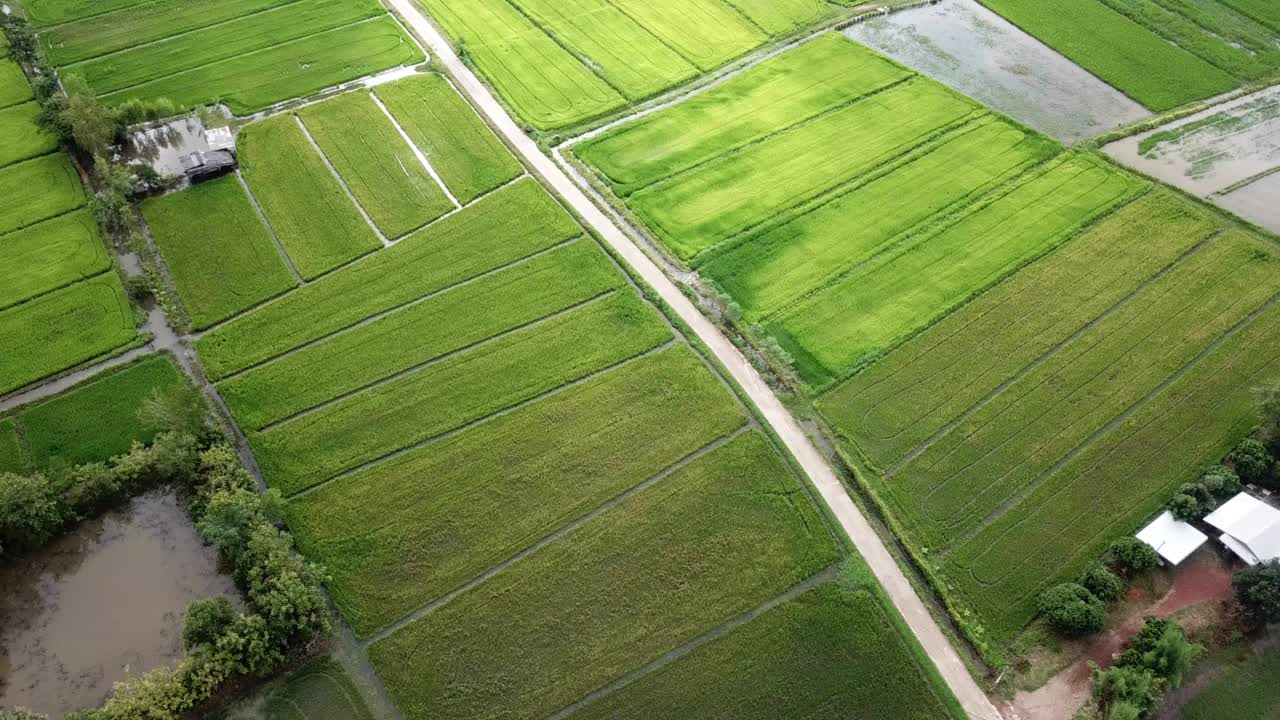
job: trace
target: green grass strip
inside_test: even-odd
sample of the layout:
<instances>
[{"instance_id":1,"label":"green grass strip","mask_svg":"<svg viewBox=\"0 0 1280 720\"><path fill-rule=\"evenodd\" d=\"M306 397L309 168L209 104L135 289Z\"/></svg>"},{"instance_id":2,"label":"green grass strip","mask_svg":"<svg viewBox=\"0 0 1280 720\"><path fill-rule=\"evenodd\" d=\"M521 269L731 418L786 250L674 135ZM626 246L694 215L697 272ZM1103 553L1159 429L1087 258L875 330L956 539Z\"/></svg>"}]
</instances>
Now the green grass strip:
<instances>
[{"instance_id":1,"label":"green grass strip","mask_svg":"<svg viewBox=\"0 0 1280 720\"><path fill-rule=\"evenodd\" d=\"M238 150L243 175L269 224L297 270L308 280L381 247L381 243L292 115L284 115L246 127L239 135Z\"/></svg>"},{"instance_id":2,"label":"green grass strip","mask_svg":"<svg viewBox=\"0 0 1280 720\"><path fill-rule=\"evenodd\" d=\"M296 282L238 180L233 175L203 183L184 191L146 200L141 207L154 240L168 268L171 277L196 329L208 327L294 287Z\"/></svg>"},{"instance_id":3,"label":"green grass strip","mask_svg":"<svg viewBox=\"0 0 1280 720\"><path fill-rule=\"evenodd\" d=\"M56 137L39 126L35 121L40 111L39 105L33 101L0 110L0 136L5 138L5 144L0 149L0 167L48 153L58 149L58 141Z\"/></svg>"},{"instance_id":4,"label":"green grass strip","mask_svg":"<svg viewBox=\"0 0 1280 720\"><path fill-rule=\"evenodd\" d=\"M891 718L895 720L933 720L966 717L949 707L945 687L931 687L929 672L920 666L906 637L891 618L892 607L886 607L871 588L829 582L771 610L725 636L695 649L688 655L569 715L568 720L767 720L782 718Z\"/></svg>"},{"instance_id":5,"label":"green grass strip","mask_svg":"<svg viewBox=\"0 0 1280 720\"><path fill-rule=\"evenodd\" d=\"M29 101L33 98L33 92L22 69L16 62L6 59L0 59L0 109Z\"/></svg>"},{"instance_id":6,"label":"green grass strip","mask_svg":"<svg viewBox=\"0 0 1280 720\"><path fill-rule=\"evenodd\" d=\"M536 129L551 130L583 122L623 106L626 102L619 93L598 77L581 61L538 28L506 0L423 0L422 4L454 42L458 44L520 116Z\"/></svg>"},{"instance_id":7,"label":"green grass strip","mask_svg":"<svg viewBox=\"0 0 1280 720\"><path fill-rule=\"evenodd\" d=\"M181 3L167 2L151 2L103 15L61 25L42 32L39 37L48 61L58 67L101 55L126 49L235 19L245 15L292 3L296 0L185 0Z\"/></svg>"},{"instance_id":8,"label":"green grass strip","mask_svg":"<svg viewBox=\"0 0 1280 720\"><path fill-rule=\"evenodd\" d=\"M330 586L336 603L358 634L366 635L410 613L413 609L452 590L613 497L659 473L664 468L741 426L747 418L729 395L686 346L678 346L600 376L567 391L361 473L338 480L288 504L289 523L306 554L325 563L334 579Z\"/></svg>"},{"instance_id":9,"label":"green grass strip","mask_svg":"<svg viewBox=\"0 0 1280 720\"><path fill-rule=\"evenodd\" d=\"M717 0L609 0L616 6L629 15L703 71L712 70L758 47L768 39L765 34L728 6Z\"/></svg>"},{"instance_id":10,"label":"green grass strip","mask_svg":"<svg viewBox=\"0 0 1280 720\"><path fill-rule=\"evenodd\" d=\"M574 153L603 173L619 196L626 196L642 188L755 141L910 76L910 71L860 46L842 35L833 32L764 62L714 88L574 147Z\"/></svg>"},{"instance_id":11,"label":"green grass strip","mask_svg":"<svg viewBox=\"0 0 1280 720\"><path fill-rule=\"evenodd\" d=\"M87 17L99 15L141 4L157 2L157 0L23 0L22 4L33 25L40 27L73 21Z\"/></svg>"},{"instance_id":12,"label":"green grass strip","mask_svg":"<svg viewBox=\"0 0 1280 720\"><path fill-rule=\"evenodd\" d=\"M1273 647L1262 654L1249 654L1244 662L1230 668L1181 708L1184 720L1219 720L1226 717L1235 720L1267 720L1280 714L1280 684L1274 681L1280 675L1280 651Z\"/></svg>"},{"instance_id":13,"label":"green grass strip","mask_svg":"<svg viewBox=\"0 0 1280 720\"><path fill-rule=\"evenodd\" d=\"M1239 84L1232 76L1168 41L1097 0L1059 0L1050 12L1040 0L979 0L985 5L1154 112L1159 112L1234 89Z\"/></svg>"},{"instance_id":14,"label":"green grass strip","mask_svg":"<svg viewBox=\"0 0 1280 720\"><path fill-rule=\"evenodd\" d=\"M459 201L465 204L519 176L524 170L494 133L442 76L430 72L376 87L373 91L428 160L445 184Z\"/></svg>"},{"instance_id":15,"label":"green grass strip","mask_svg":"<svg viewBox=\"0 0 1280 720\"><path fill-rule=\"evenodd\" d=\"M146 360L94 378L66 393L25 410L21 419L33 462L37 468L62 467L101 461L126 452L134 441L149 443L157 433L142 423L139 413L145 400L156 391L164 392L184 382L182 375L167 356L152 356Z\"/></svg>"},{"instance_id":16,"label":"green grass strip","mask_svg":"<svg viewBox=\"0 0 1280 720\"><path fill-rule=\"evenodd\" d=\"M1029 260L1056 247L1081 226L1130 198L1144 185L1099 160L1083 155L1070 155L1042 171L1020 180L1011 191L941 230L875 258L771 320L766 326L794 355L800 375L817 390L932 322Z\"/></svg>"},{"instance_id":17,"label":"green grass strip","mask_svg":"<svg viewBox=\"0 0 1280 720\"><path fill-rule=\"evenodd\" d=\"M461 287L448 291L223 382L218 389L242 428L258 429L389 376L589 300L624 285L626 281L592 242L582 240Z\"/></svg>"},{"instance_id":18,"label":"green grass strip","mask_svg":"<svg viewBox=\"0 0 1280 720\"><path fill-rule=\"evenodd\" d=\"M133 312L119 279L114 272L98 276L45 295L18 306L0 312L0 337L5 338L6 351L0 354L0 396L6 393L124 346L138 338Z\"/></svg>"},{"instance_id":19,"label":"green grass strip","mask_svg":"<svg viewBox=\"0 0 1280 720\"><path fill-rule=\"evenodd\" d=\"M168 98L180 109L191 109L219 102L226 104L236 115L247 115L288 99L307 96L342 83L392 68L417 64L426 59L423 53L390 16L339 28L195 68L103 96L107 105L116 106L135 98L146 100Z\"/></svg>"},{"instance_id":20,"label":"green grass strip","mask_svg":"<svg viewBox=\"0 0 1280 720\"><path fill-rule=\"evenodd\" d=\"M971 101L923 77L852 104L776 136L711 161L632 195L630 205L677 255L685 260L725 239L756 226L899 155L946 126L984 112Z\"/></svg>"},{"instance_id":21,"label":"green grass strip","mask_svg":"<svg viewBox=\"0 0 1280 720\"><path fill-rule=\"evenodd\" d=\"M844 440L851 441L876 468L889 467L1038 357L1047 352L1108 310L1216 230L1216 222L1194 204L1168 193L1157 190L1124 207L1049 256L1037 261L818 399L815 406Z\"/></svg>"},{"instance_id":22,"label":"green grass strip","mask_svg":"<svg viewBox=\"0 0 1280 720\"><path fill-rule=\"evenodd\" d=\"M338 662L326 656L311 660L289 676L281 687L273 692L266 700L263 709L267 720L375 720L355 683Z\"/></svg>"},{"instance_id":23,"label":"green grass strip","mask_svg":"<svg viewBox=\"0 0 1280 720\"><path fill-rule=\"evenodd\" d=\"M791 221L744 240L722 255L718 249L702 268L702 273L716 282L741 305L748 321L755 321L814 290L891 245L899 236L953 205L974 199L1059 152L1059 146L1049 139L1032 134L992 117L989 121L981 121L948 138L930 152Z\"/></svg>"},{"instance_id":24,"label":"green grass strip","mask_svg":"<svg viewBox=\"0 0 1280 720\"><path fill-rule=\"evenodd\" d=\"M465 594L440 607L370 648L370 658L407 719L493 718L520 715L543 717L567 706L589 692L775 596L834 562L838 552L797 482L762 435L753 431L698 459Z\"/></svg>"},{"instance_id":25,"label":"green grass strip","mask_svg":"<svg viewBox=\"0 0 1280 720\"><path fill-rule=\"evenodd\" d=\"M455 209L452 203L384 113L366 93L349 93L336 99L305 108L299 114L313 137L361 205L386 237L393 238L402 236Z\"/></svg>"},{"instance_id":26,"label":"green grass strip","mask_svg":"<svg viewBox=\"0 0 1280 720\"><path fill-rule=\"evenodd\" d=\"M111 267L112 259L99 233L97 222L88 211L76 211L0 237L0 250L7 261L0 271L0 310L47 292L58 289L105 271Z\"/></svg>"},{"instance_id":27,"label":"green grass strip","mask_svg":"<svg viewBox=\"0 0 1280 720\"><path fill-rule=\"evenodd\" d=\"M0 170L0 236L83 206L86 198L77 170L67 156L57 153L15 164Z\"/></svg>"},{"instance_id":28,"label":"green grass strip","mask_svg":"<svg viewBox=\"0 0 1280 720\"><path fill-rule=\"evenodd\" d=\"M580 235L582 230L539 184L531 179L515 184L458 213L416 233L394 245L207 334L195 343L209 377L215 380L352 325L364 319L529 256Z\"/></svg>"},{"instance_id":29,"label":"green grass strip","mask_svg":"<svg viewBox=\"0 0 1280 720\"><path fill-rule=\"evenodd\" d=\"M652 308L628 291L518 331L344 399L262 433L249 433L249 440L267 483L289 494L311 487L340 473L512 407L659 346L672 338L671 332Z\"/></svg>"},{"instance_id":30,"label":"green grass strip","mask_svg":"<svg viewBox=\"0 0 1280 720\"><path fill-rule=\"evenodd\" d=\"M15 420L11 418L2 418L0 422L0 473L8 472L21 474L27 471L27 464L17 436L17 429Z\"/></svg>"},{"instance_id":31,"label":"green grass strip","mask_svg":"<svg viewBox=\"0 0 1280 720\"><path fill-rule=\"evenodd\" d=\"M98 94L114 92L248 53L264 50L280 44L340 27L382 14L385 9L375 0L302 0L266 13L257 14L181 36L65 67L63 72L81 75ZM185 6L166 5L170 8Z\"/></svg>"}]
</instances>

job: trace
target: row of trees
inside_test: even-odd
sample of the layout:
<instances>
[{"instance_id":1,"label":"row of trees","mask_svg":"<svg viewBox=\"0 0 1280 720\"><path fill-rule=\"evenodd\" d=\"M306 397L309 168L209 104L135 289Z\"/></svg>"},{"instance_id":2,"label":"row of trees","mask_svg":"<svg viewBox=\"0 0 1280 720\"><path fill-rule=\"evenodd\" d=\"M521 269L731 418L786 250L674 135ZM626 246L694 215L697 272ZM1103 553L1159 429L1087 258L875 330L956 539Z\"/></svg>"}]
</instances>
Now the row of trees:
<instances>
[{"instance_id":1,"label":"row of trees","mask_svg":"<svg viewBox=\"0 0 1280 720\"><path fill-rule=\"evenodd\" d=\"M1178 687L1196 660L1204 651L1203 646L1190 642L1181 625L1171 619L1148 617L1143 628L1116 662L1108 670L1093 666L1093 692L1099 707L1107 720L1140 720L1149 716L1159 705L1166 691Z\"/></svg>"},{"instance_id":2,"label":"row of trees","mask_svg":"<svg viewBox=\"0 0 1280 720\"><path fill-rule=\"evenodd\" d=\"M1105 602L1120 597L1131 580L1142 573L1157 567L1160 562L1159 557L1151 547L1134 538L1123 538L1114 542L1102 559L1088 567L1077 582L1057 585L1044 592L1039 599L1040 614L1052 629L1065 636L1079 637L1099 632L1105 627Z\"/></svg>"}]
</instances>

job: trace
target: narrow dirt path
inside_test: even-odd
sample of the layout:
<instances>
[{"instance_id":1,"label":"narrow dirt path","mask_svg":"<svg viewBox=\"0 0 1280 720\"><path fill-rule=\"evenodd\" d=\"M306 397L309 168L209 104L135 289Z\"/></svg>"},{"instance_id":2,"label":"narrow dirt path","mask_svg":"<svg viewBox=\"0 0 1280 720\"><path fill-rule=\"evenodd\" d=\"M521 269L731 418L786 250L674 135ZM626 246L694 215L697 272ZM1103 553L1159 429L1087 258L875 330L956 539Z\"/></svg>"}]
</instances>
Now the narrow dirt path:
<instances>
[{"instance_id":1,"label":"narrow dirt path","mask_svg":"<svg viewBox=\"0 0 1280 720\"><path fill-rule=\"evenodd\" d=\"M975 681L889 552L845 490L843 484L795 420L738 349L710 322L661 270L631 239L588 199L587 195L526 135L476 76L461 62L448 41L432 25L411 0L388 0L415 34L419 36L469 99L530 165L561 196L613 247L647 284L653 288L708 347L742 387L799 462L854 543L970 717L985 720L996 720L1002 717Z\"/></svg>"}]
</instances>

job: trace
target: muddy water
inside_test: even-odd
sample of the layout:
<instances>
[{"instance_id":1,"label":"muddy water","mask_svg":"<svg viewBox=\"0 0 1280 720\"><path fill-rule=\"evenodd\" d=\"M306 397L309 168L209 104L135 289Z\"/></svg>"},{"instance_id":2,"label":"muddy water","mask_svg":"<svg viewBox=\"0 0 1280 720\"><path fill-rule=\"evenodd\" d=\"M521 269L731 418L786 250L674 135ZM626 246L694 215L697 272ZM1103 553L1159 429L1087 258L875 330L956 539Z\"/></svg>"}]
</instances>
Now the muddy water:
<instances>
[{"instance_id":1,"label":"muddy water","mask_svg":"<svg viewBox=\"0 0 1280 720\"><path fill-rule=\"evenodd\" d=\"M1242 187L1227 194L1213 197L1213 201L1225 208L1273 232L1280 234L1280 172L1276 172Z\"/></svg>"},{"instance_id":2,"label":"muddy water","mask_svg":"<svg viewBox=\"0 0 1280 720\"><path fill-rule=\"evenodd\" d=\"M847 35L1026 124L1068 143L1105 132L1148 116L1147 110L973 0L948 0L942 3L904 11L860 23L845 31Z\"/></svg>"},{"instance_id":3,"label":"muddy water","mask_svg":"<svg viewBox=\"0 0 1280 720\"><path fill-rule=\"evenodd\" d=\"M1221 192L1273 168L1280 167L1280 86L1246 96L1142 134L1106 145L1105 152L1116 160L1202 197Z\"/></svg>"},{"instance_id":4,"label":"muddy water","mask_svg":"<svg viewBox=\"0 0 1280 720\"><path fill-rule=\"evenodd\" d=\"M100 704L109 694L114 682L170 662L181 655L181 615L191 600L221 594L234 598L236 590L229 577L218 574L216 554L202 543L176 497L166 493L152 493L134 499L128 506L96 520L88 521L35 556L0 567L0 707L23 706L56 717L69 710Z\"/></svg>"}]
</instances>

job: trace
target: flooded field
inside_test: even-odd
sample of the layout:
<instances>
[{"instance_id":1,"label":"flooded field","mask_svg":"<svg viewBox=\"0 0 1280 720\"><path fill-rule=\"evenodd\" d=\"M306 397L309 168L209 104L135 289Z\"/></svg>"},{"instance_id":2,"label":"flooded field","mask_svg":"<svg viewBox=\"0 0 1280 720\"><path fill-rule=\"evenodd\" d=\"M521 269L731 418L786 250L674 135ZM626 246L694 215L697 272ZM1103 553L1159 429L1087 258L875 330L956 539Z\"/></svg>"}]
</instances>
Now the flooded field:
<instances>
[{"instance_id":1,"label":"flooded field","mask_svg":"<svg viewBox=\"0 0 1280 720\"><path fill-rule=\"evenodd\" d=\"M1215 203L1280 235L1280 172L1276 172L1254 181L1229 193L1212 197Z\"/></svg>"},{"instance_id":2,"label":"flooded field","mask_svg":"<svg viewBox=\"0 0 1280 720\"><path fill-rule=\"evenodd\" d=\"M231 578L218 574L216 552L202 544L179 500L171 494L153 493L139 497L120 510L82 524L77 531L54 542L41 553L0 568L0 707L23 706L56 717L69 710L100 704L109 694L113 683L169 662L181 655L181 626L184 609L193 600L217 594L237 597Z\"/></svg>"},{"instance_id":3,"label":"flooded field","mask_svg":"<svg viewBox=\"0 0 1280 720\"><path fill-rule=\"evenodd\" d=\"M973 0L949 0L938 4L907 10L857 24L845 31L847 35L1034 128L1070 144L1149 116L1144 108Z\"/></svg>"}]
</instances>

